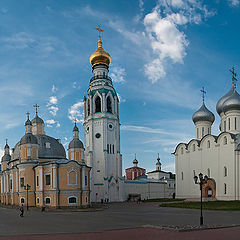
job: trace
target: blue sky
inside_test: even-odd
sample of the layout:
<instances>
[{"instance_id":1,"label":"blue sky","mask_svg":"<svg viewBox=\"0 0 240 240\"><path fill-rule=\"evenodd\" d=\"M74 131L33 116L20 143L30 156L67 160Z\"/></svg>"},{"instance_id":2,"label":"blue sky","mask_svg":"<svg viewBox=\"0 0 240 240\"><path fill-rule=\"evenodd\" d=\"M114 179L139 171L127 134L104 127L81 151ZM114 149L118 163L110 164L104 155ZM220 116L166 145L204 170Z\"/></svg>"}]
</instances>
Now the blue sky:
<instances>
[{"instance_id":1,"label":"blue sky","mask_svg":"<svg viewBox=\"0 0 240 240\"><path fill-rule=\"evenodd\" d=\"M121 144L121 151L123 155L123 169L131 166L136 152L139 165L149 171L155 168L157 153L159 153L164 170L174 171L174 158L171 154L178 142L186 142L195 137L195 127L191 120L192 114L201 106L201 96L200 89L204 86L207 92L206 105L215 114L216 120L213 126L213 133L218 135L219 117L215 110L217 100L231 88L231 76L229 69L234 65L237 71L240 72L240 35L239 31L240 15L240 0L213 0L209 1L189 0L123 0L119 1L81 0L43 0L39 1L25 0L0 0L0 142L1 154L7 137L11 148L24 135L24 124L28 110L34 118L34 103L40 106L39 113L46 123L46 134L61 139L65 147L72 137L73 119L77 117L80 127L80 138L84 140L82 127L83 109L82 101L92 75L89 57L96 50L98 34L95 29L99 23L104 30L102 37L104 49L110 53L112 60L110 67L110 74L120 98Z\"/></svg>"}]
</instances>

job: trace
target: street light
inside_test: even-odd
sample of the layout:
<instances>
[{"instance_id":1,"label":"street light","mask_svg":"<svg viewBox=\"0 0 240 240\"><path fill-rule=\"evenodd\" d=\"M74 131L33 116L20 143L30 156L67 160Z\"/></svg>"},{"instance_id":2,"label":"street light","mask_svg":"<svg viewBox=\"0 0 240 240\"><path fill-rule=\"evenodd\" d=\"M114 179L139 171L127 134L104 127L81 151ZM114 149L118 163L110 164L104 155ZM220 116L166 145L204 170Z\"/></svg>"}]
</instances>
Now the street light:
<instances>
[{"instance_id":1,"label":"street light","mask_svg":"<svg viewBox=\"0 0 240 240\"><path fill-rule=\"evenodd\" d=\"M199 175L199 183L198 180L198 176L194 176L194 180L195 184L199 184L200 185L201 199L201 210L200 221L200 225L203 225L203 221L202 206L202 185L207 182L208 178L208 177L206 174L203 179L203 175L201 172Z\"/></svg>"},{"instance_id":2,"label":"street light","mask_svg":"<svg viewBox=\"0 0 240 240\"><path fill-rule=\"evenodd\" d=\"M28 209L28 190L30 190L31 186L27 184L28 185L24 186L24 189L27 190L27 211Z\"/></svg>"}]
</instances>

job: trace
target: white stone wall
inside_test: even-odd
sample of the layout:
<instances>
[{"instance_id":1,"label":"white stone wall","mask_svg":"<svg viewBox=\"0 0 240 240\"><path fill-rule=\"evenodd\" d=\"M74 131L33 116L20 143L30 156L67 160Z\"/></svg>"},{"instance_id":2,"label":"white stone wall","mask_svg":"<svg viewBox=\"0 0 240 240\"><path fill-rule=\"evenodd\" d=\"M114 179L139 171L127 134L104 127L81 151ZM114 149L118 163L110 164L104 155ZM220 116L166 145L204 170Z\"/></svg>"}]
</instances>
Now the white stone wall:
<instances>
[{"instance_id":1,"label":"white stone wall","mask_svg":"<svg viewBox=\"0 0 240 240\"><path fill-rule=\"evenodd\" d=\"M210 178L213 178L216 182L216 198L219 200L234 200L239 199L239 191L240 193L239 184L239 171L235 169L237 166L239 170L239 156L235 149L235 143L229 133L223 133L219 135L216 143L214 137L209 135L204 137L200 142L200 147L196 140L191 140L188 145L187 150L185 144L179 144L175 153L176 175L176 196L179 198L195 198L200 197L200 192L199 185L194 184L194 171L197 176L200 172L204 175L208 175L210 169ZM224 176L224 167L227 167L227 176ZM224 192L224 183L227 187L226 195ZM225 144L225 136L227 139L227 144ZM194 143L195 145L195 152L194 149ZM183 174L183 180L182 177L182 172Z\"/></svg>"}]
</instances>

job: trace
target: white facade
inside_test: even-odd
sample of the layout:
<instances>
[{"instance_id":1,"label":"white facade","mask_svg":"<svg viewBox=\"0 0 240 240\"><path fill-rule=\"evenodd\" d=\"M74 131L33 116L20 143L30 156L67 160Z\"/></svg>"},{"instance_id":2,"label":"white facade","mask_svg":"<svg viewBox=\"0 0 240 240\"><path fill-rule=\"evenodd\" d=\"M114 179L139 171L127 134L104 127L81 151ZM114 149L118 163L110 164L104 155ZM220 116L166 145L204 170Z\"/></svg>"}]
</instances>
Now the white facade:
<instances>
[{"instance_id":1,"label":"white facade","mask_svg":"<svg viewBox=\"0 0 240 240\"><path fill-rule=\"evenodd\" d=\"M86 96L84 107L85 118L84 122L85 136L85 158L88 165L92 167L91 174L91 201L96 202L107 199L110 201L119 201L119 187L118 178L122 176L122 157L120 153L120 134L119 111L119 101L111 80L108 76L108 67L103 65L98 65L93 68L94 77L91 79L87 97Z\"/></svg>"},{"instance_id":2,"label":"white facade","mask_svg":"<svg viewBox=\"0 0 240 240\"><path fill-rule=\"evenodd\" d=\"M196 126L196 138L187 143L179 143L174 152L175 156L176 182L176 196L179 198L196 198L200 197L199 185L196 185L193 178L201 173L208 176L212 182L212 186L208 190L215 192L215 198L219 200L240 200L240 136L240 97L236 92L234 85L231 93L229 93L220 99L217 105L217 110L221 118L221 132L218 136L214 136L205 132L203 135L199 126L208 128L210 134L212 122L208 119L204 125L202 119L193 119Z\"/></svg>"}]
</instances>

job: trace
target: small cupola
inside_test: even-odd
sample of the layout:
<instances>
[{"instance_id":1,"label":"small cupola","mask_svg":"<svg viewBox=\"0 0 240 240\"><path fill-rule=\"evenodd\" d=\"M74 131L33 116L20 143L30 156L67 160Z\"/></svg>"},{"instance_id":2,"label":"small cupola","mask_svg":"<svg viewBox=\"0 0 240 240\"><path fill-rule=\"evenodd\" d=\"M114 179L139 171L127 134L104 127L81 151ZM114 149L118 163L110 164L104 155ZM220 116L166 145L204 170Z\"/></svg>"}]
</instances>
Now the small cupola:
<instances>
[{"instance_id":1,"label":"small cupola","mask_svg":"<svg viewBox=\"0 0 240 240\"><path fill-rule=\"evenodd\" d=\"M28 133L32 133L32 123L29 118L29 112L27 112L27 119L25 123L25 133L27 134Z\"/></svg>"},{"instance_id":2,"label":"small cupola","mask_svg":"<svg viewBox=\"0 0 240 240\"><path fill-rule=\"evenodd\" d=\"M35 118L31 120L33 121L31 121L32 123L32 133L35 135L43 135L45 134L44 127L44 123L43 119L38 116L38 109L39 107L36 103L34 106L36 114Z\"/></svg>"},{"instance_id":3,"label":"small cupola","mask_svg":"<svg viewBox=\"0 0 240 240\"><path fill-rule=\"evenodd\" d=\"M73 138L75 138L79 139L79 130L76 124L76 120L75 119L75 124L73 130Z\"/></svg>"},{"instance_id":4,"label":"small cupola","mask_svg":"<svg viewBox=\"0 0 240 240\"><path fill-rule=\"evenodd\" d=\"M158 155L156 166L156 170L158 171L161 171L161 165L162 165L160 161L159 152Z\"/></svg>"},{"instance_id":5,"label":"small cupola","mask_svg":"<svg viewBox=\"0 0 240 240\"><path fill-rule=\"evenodd\" d=\"M136 153L135 155L135 159L133 161L133 167L137 167L138 163L138 160L136 158Z\"/></svg>"},{"instance_id":6,"label":"small cupola","mask_svg":"<svg viewBox=\"0 0 240 240\"><path fill-rule=\"evenodd\" d=\"M214 121L215 121L215 117L213 113L209 110L208 109L205 105L204 98L204 94L205 96L206 92L203 87L201 90L202 94L202 100L203 98L202 106L193 114L192 119L196 127L197 139L202 139L205 135L210 134L211 134L211 127Z\"/></svg>"}]
</instances>

